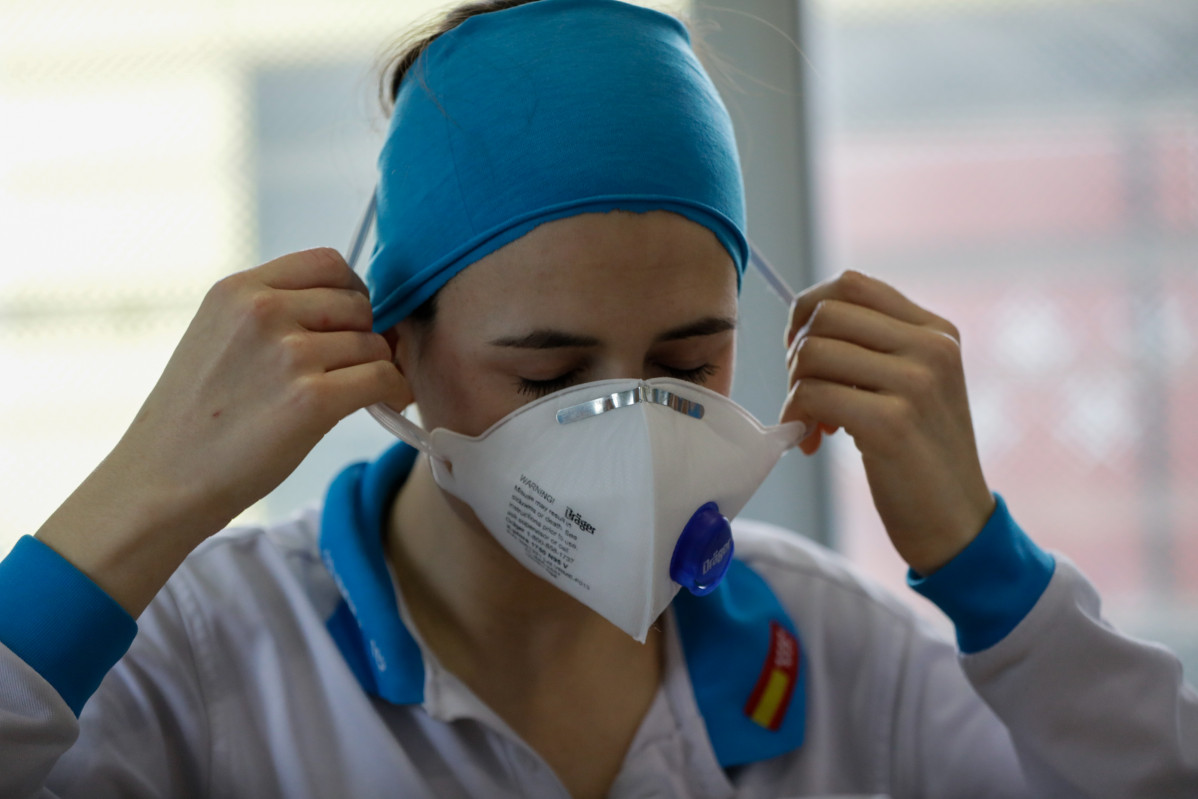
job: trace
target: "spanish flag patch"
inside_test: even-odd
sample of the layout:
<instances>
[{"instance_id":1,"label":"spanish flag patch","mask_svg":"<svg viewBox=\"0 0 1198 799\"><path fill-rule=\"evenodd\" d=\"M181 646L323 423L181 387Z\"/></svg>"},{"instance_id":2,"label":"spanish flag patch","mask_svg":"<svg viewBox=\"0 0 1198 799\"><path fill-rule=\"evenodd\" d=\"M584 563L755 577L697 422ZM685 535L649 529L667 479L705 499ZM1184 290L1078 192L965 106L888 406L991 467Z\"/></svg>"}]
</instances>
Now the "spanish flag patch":
<instances>
[{"instance_id":1,"label":"spanish flag patch","mask_svg":"<svg viewBox=\"0 0 1198 799\"><path fill-rule=\"evenodd\" d=\"M796 637L775 620L770 622L770 645L762 671L743 711L753 722L766 729L773 731L778 730L786 714L798 675L800 656L799 645Z\"/></svg>"}]
</instances>

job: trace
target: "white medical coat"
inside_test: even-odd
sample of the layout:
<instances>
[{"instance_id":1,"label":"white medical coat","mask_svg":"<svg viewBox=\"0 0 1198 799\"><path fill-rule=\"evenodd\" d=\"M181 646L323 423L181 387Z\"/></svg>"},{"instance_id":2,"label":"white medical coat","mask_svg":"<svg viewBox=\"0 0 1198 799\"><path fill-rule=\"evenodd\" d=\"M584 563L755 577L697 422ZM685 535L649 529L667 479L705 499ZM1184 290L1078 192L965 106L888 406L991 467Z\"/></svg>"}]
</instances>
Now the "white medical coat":
<instances>
[{"instance_id":1,"label":"white medical coat","mask_svg":"<svg viewBox=\"0 0 1198 799\"><path fill-rule=\"evenodd\" d=\"M767 581L799 629L807 661L805 741L792 753L724 771L716 761L694 698L671 611L665 615L666 676L612 787L611 797L781 797L855 793L910 797L1198 797L1198 696L1183 682L1179 661L1162 647L1127 638L1101 620L1098 596L1080 573L1060 555L1049 585L1028 615L1007 637L985 650L965 657L908 609L835 554L779 527L737 521L737 554ZM228 530L197 548L141 617L135 641L76 718L55 688L6 647L0 644L0 797L359 797L566 797L566 791L546 763L421 645L425 678L423 704L396 706L363 692L325 626L341 596L318 552L320 513L314 509L270 529Z\"/></svg>"}]
</instances>

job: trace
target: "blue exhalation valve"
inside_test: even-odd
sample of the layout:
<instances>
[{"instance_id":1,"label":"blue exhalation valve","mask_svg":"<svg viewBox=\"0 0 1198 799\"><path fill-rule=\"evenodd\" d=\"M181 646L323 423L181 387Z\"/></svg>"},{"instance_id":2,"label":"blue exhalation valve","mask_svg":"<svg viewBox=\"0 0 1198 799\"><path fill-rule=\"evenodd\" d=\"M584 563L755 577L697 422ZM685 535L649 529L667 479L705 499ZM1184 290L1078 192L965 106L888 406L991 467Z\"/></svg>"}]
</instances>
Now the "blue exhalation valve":
<instances>
[{"instance_id":1,"label":"blue exhalation valve","mask_svg":"<svg viewBox=\"0 0 1198 799\"><path fill-rule=\"evenodd\" d=\"M670 574L672 579L696 595L706 595L717 587L732 560L734 548L729 520L721 514L716 502L707 502L696 511L686 525L677 543L671 559Z\"/></svg>"}]
</instances>

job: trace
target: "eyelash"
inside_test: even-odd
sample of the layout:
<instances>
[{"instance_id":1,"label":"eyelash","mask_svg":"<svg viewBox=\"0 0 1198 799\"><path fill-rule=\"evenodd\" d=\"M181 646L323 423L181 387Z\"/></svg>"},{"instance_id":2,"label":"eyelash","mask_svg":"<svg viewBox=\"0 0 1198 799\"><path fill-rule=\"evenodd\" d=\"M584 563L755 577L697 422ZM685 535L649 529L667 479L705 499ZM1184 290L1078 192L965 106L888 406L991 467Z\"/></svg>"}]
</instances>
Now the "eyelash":
<instances>
[{"instance_id":1,"label":"eyelash","mask_svg":"<svg viewBox=\"0 0 1198 799\"><path fill-rule=\"evenodd\" d=\"M581 370L576 369L559 376L548 380L536 381L523 378L519 379L518 393L536 397L543 397L570 386L578 376ZM681 370L662 365L660 367L668 376L678 379L687 380L701 385L719 369L716 365L708 363L692 369Z\"/></svg>"}]
</instances>

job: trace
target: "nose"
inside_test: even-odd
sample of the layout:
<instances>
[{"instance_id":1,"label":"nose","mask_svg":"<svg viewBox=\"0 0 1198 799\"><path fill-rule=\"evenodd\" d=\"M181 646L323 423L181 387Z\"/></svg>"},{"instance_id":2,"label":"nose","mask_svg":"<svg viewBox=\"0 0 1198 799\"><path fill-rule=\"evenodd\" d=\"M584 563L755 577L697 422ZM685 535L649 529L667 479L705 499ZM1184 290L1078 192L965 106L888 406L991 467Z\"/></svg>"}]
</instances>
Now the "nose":
<instances>
[{"instance_id":1,"label":"nose","mask_svg":"<svg viewBox=\"0 0 1198 799\"><path fill-rule=\"evenodd\" d=\"M596 363L591 372L589 379L595 381L615 379L629 379L646 380L657 375L653 370L648 358L643 354L626 354L607 358L600 363Z\"/></svg>"}]
</instances>

